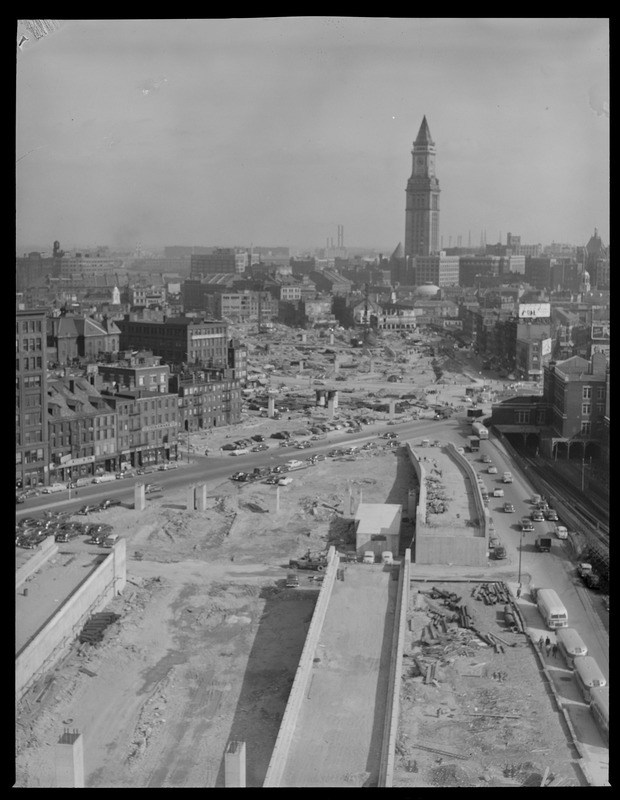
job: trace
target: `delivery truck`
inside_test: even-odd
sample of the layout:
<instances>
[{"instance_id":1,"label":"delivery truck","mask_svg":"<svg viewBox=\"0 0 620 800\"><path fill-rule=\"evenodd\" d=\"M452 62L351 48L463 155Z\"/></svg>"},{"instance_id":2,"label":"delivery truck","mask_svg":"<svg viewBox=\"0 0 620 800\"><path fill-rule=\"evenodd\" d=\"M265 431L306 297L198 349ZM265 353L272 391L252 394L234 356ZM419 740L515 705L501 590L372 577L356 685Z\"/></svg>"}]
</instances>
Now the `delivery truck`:
<instances>
[{"instance_id":1,"label":"delivery truck","mask_svg":"<svg viewBox=\"0 0 620 800\"><path fill-rule=\"evenodd\" d=\"M535 542L535 549L539 552L550 552L552 544L552 539L549 533L542 533L537 536Z\"/></svg>"}]
</instances>

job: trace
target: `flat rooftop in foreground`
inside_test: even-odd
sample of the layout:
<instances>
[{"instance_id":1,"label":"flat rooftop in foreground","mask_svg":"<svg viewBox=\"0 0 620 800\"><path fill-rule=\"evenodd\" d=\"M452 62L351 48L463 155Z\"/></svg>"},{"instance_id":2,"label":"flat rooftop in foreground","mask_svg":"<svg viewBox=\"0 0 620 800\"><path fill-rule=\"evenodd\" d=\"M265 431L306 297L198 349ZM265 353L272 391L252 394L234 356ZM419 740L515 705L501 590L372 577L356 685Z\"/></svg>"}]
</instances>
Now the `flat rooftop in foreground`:
<instances>
[{"instance_id":1,"label":"flat rooftop in foreground","mask_svg":"<svg viewBox=\"0 0 620 800\"><path fill-rule=\"evenodd\" d=\"M314 656L315 661L307 692L300 710L281 784L287 787L355 787L377 785L387 703L390 660L398 581L392 578L398 575L398 568L386 568L381 565L350 564L345 567L345 580L335 582L323 628Z\"/></svg>"},{"instance_id":2,"label":"flat rooftop in foreground","mask_svg":"<svg viewBox=\"0 0 620 800\"><path fill-rule=\"evenodd\" d=\"M398 504L360 503L355 514L355 520L358 521L357 533L368 534L372 534L387 528L388 530L395 523L396 519L402 512L402 506Z\"/></svg>"},{"instance_id":3,"label":"flat rooftop in foreground","mask_svg":"<svg viewBox=\"0 0 620 800\"><path fill-rule=\"evenodd\" d=\"M15 594L15 651L16 655L36 632L51 618L76 589L108 555L109 551L102 552L95 544L88 552L81 543L72 542L65 544L60 544L58 552L37 571L32 578L23 583ZM21 550L18 557L18 567L22 562ZM26 597L23 589L29 590ZM31 554L36 551L26 551Z\"/></svg>"}]
</instances>

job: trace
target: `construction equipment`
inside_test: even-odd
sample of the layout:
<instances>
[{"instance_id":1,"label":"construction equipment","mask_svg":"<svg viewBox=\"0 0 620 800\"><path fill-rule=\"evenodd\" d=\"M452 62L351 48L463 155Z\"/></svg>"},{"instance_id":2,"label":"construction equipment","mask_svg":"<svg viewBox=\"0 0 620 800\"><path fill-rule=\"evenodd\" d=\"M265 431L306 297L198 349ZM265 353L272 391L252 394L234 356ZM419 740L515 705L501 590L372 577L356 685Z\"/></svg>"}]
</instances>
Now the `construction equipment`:
<instances>
[{"instance_id":1,"label":"construction equipment","mask_svg":"<svg viewBox=\"0 0 620 800\"><path fill-rule=\"evenodd\" d=\"M579 576L588 588L594 589L599 587L600 580L599 576L595 573L591 564L583 562L578 565L577 572Z\"/></svg>"},{"instance_id":2,"label":"construction equipment","mask_svg":"<svg viewBox=\"0 0 620 800\"><path fill-rule=\"evenodd\" d=\"M313 570L321 572L325 570L327 566L327 555L323 552L311 552L309 549L304 555L298 559L292 559L288 562L290 567L295 567L299 569Z\"/></svg>"}]
</instances>

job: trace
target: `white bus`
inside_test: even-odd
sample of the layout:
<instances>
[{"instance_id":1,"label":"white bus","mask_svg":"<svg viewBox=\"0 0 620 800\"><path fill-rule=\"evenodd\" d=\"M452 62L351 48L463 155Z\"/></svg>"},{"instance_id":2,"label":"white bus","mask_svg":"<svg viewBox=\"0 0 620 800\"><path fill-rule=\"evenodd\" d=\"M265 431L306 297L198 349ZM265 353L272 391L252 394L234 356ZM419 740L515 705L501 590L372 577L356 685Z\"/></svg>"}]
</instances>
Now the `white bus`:
<instances>
[{"instance_id":1,"label":"white bus","mask_svg":"<svg viewBox=\"0 0 620 800\"><path fill-rule=\"evenodd\" d=\"M558 648L570 669L574 667L574 658L580 656L585 656L589 653L587 647L575 629L566 627L568 628L562 628L557 631L556 638Z\"/></svg>"},{"instance_id":2,"label":"white bus","mask_svg":"<svg viewBox=\"0 0 620 800\"><path fill-rule=\"evenodd\" d=\"M559 597L555 591L551 589L539 589L537 593L537 602L538 608L548 628L554 629L559 628L563 628L568 626L568 617L567 612Z\"/></svg>"},{"instance_id":3,"label":"white bus","mask_svg":"<svg viewBox=\"0 0 620 800\"><path fill-rule=\"evenodd\" d=\"M472 434L479 437L481 440L489 438L489 432L487 428L480 422L474 421L472 424Z\"/></svg>"},{"instance_id":4,"label":"white bus","mask_svg":"<svg viewBox=\"0 0 620 800\"><path fill-rule=\"evenodd\" d=\"M606 679L596 662L591 656L579 656L574 659L574 672L576 679L585 701L589 703L591 699L590 689L597 687L604 687L607 683Z\"/></svg>"},{"instance_id":5,"label":"white bus","mask_svg":"<svg viewBox=\"0 0 620 800\"><path fill-rule=\"evenodd\" d=\"M590 691L590 710L598 726L600 731L607 740L609 736L609 686L606 685L601 687L593 687Z\"/></svg>"}]
</instances>

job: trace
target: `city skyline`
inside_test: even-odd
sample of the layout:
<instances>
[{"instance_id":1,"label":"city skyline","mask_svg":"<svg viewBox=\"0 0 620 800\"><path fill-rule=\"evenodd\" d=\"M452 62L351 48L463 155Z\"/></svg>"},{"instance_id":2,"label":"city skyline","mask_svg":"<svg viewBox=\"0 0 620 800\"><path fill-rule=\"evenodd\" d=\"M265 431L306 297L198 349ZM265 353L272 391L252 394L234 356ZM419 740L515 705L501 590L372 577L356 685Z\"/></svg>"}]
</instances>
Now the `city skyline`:
<instances>
[{"instance_id":1,"label":"city skyline","mask_svg":"<svg viewBox=\"0 0 620 800\"><path fill-rule=\"evenodd\" d=\"M343 225L344 246L391 249L404 240L405 189L411 170L411 150L423 116L427 117L437 148L436 172L442 187L441 239L477 245L483 230L489 244L510 231L526 243L586 243L595 227L609 245L608 19L401 19L317 17L262 19L61 21L49 36L25 42L17 53L17 246L59 242L65 249L84 242L119 247L185 245L322 247Z\"/></svg>"}]
</instances>

